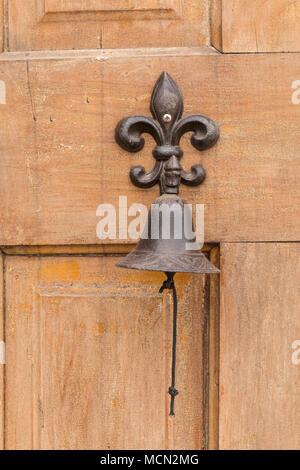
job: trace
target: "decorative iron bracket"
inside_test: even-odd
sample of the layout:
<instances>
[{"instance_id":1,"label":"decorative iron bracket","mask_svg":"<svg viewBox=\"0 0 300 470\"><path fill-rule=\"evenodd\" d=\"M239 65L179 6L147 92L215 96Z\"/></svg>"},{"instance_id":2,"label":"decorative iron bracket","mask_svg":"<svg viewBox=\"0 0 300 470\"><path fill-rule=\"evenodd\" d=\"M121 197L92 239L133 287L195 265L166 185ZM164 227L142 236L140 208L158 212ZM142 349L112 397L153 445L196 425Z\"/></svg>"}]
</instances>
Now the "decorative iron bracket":
<instances>
[{"instance_id":1,"label":"decorative iron bracket","mask_svg":"<svg viewBox=\"0 0 300 470\"><path fill-rule=\"evenodd\" d=\"M156 162L152 170L148 174L143 166L133 166L130 171L130 177L133 184L141 188L149 188L159 182L161 194L178 194L180 182L189 186L196 186L201 184L207 175L202 165L198 164L192 166L189 172L184 171L179 163L183 153L180 144L181 137L188 132L192 132L191 143L197 150L202 151L215 145L219 137L219 130L214 121L202 115L191 115L182 119L183 109L183 98L176 84L167 72L163 72L155 85L152 95L150 108L153 118L141 115L130 116L121 120L116 127L115 136L117 143L125 150L132 153L140 151L144 147L145 141L141 134L148 133L153 137L157 145L152 152Z\"/></svg>"}]
</instances>

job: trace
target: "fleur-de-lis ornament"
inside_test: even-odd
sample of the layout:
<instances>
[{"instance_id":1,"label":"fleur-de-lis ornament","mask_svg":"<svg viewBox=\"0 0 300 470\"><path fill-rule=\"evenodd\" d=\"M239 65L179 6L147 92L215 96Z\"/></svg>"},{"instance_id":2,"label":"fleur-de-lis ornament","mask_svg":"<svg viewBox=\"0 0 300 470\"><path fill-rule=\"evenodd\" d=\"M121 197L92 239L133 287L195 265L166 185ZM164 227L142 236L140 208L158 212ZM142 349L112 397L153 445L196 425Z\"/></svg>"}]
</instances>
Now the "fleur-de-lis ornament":
<instances>
[{"instance_id":1,"label":"fleur-de-lis ornament","mask_svg":"<svg viewBox=\"0 0 300 470\"><path fill-rule=\"evenodd\" d=\"M133 184L141 188L149 188L159 182L161 194L178 194L180 182L190 186L196 186L202 183L206 176L205 169L199 164L193 165L188 173L183 170L180 163L183 152L180 146L181 137L188 132L192 132L191 143L196 149L201 151L214 146L219 137L219 130L214 121L202 115L192 115L182 118L183 110L183 98L176 84L167 72L163 72L155 85L152 95L150 108L153 118L141 115L137 115L124 118L117 124L115 135L117 143L128 152L139 152L144 146L145 142L142 133L148 133L154 138L156 145L152 153L157 162L148 174L143 166L133 166L130 171L130 177Z\"/></svg>"}]
</instances>

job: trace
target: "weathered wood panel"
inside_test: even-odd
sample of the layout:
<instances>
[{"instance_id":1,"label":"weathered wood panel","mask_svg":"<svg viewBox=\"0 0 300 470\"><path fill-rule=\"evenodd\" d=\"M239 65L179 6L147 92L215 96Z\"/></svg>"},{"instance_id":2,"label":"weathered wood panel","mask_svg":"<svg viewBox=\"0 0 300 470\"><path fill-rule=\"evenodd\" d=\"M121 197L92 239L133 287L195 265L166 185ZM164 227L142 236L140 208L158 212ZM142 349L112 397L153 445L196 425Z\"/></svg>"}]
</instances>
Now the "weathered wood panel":
<instances>
[{"instance_id":1,"label":"weathered wood panel","mask_svg":"<svg viewBox=\"0 0 300 470\"><path fill-rule=\"evenodd\" d=\"M212 0L212 43L216 48L225 52L298 52L300 49L300 1L280 0Z\"/></svg>"},{"instance_id":2,"label":"weathered wood panel","mask_svg":"<svg viewBox=\"0 0 300 470\"><path fill-rule=\"evenodd\" d=\"M153 164L152 152L153 142L148 137L145 151L135 155L128 154L117 146L114 140L114 128L119 119L130 114L149 114L149 100L154 83L163 69L167 70L179 84L184 96L186 114L203 113L215 120L220 127L221 137L217 146L201 154L191 147L187 136L183 142L185 153L182 163L186 169L198 162L202 162L207 171L207 180L201 188L182 188L181 193L190 202L205 204L205 240L209 242L230 241L258 241L299 240L300 228L299 206L300 197L298 153L300 148L299 107L292 103L292 83L298 75L298 55L203 55L195 51L188 56L177 54L173 51L161 57L155 55L155 51L147 51L143 56L129 52L98 55L83 58L22 60L0 61L0 76L7 84L7 104L0 107L2 125L0 131L0 178L1 222L0 244L5 245L97 244L96 227L98 220L96 209L100 203L112 203L118 207L119 196L128 196L128 207L134 202L143 203L149 206L158 192L157 188L140 191L130 183L128 175L131 164L143 164L149 170Z\"/></svg>"},{"instance_id":3,"label":"weathered wood panel","mask_svg":"<svg viewBox=\"0 0 300 470\"><path fill-rule=\"evenodd\" d=\"M6 333L7 343L6 412L6 449L128 449L201 448L207 446L208 416L207 400L208 382L208 333L209 287L205 276L177 275L179 302L177 384L180 393L176 400L176 418L169 418L169 397L167 393L170 380L172 325L172 303L170 294L159 295L158 291L164 276L160 273L146 273L120 270L114 267L117 257L12 257L8 256L6 273L7 305Z\"/></svg>"},{"instance_id":4,"label":"weathered wood panel","mask_svg":"<svg viewBox=\"0 0 300 470\"><path fill-rule=\"evenodd\" d=\"M221 314L220 337L220 449L300 449L300 405L299 398L300 392L299 365L292 364L293 342L300 339L300 284L300 244L261 244L226 244L221 246Z\"/></svg>"},{"instance_id":5,"label":"weathered wood panel","mask_svg":"<svg viewBox=\"0 0 300 470\"><path fill-rule=\"evenodd\" d=\"M135 47L180 46L198 46L202 44L209 44L209 0L204 0L197 2L190 0L119 0L113 2L105 0L77 0L71 2L67 0L9 0L9 46L11 51L19 50L90 49Z\"/></svg>"}]
</instances>

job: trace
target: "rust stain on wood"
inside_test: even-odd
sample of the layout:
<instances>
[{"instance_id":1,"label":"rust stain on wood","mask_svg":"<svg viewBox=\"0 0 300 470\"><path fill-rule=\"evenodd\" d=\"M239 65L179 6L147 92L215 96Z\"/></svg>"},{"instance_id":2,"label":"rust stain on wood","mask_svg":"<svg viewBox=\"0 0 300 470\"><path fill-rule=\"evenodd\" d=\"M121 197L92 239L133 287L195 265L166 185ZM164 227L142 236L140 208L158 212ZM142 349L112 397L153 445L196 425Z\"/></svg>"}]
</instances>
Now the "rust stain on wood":
<instances>
[{"instance_id":1,"label":"rust stain on wood","mask_svg":"<svg viewBox=\"0 0 300 470\"><path fill-rule=\"evenodd\" d=\"M67 262L51 264L42 264L40 271L40 275L41 279L46 280L50 282L57 281L75 281L79 279L80 275L80 271L78 263L75 261L71 261Z\"/></svg>"},{"instance_id":2,"label":"rust stain on wood","mask_svg":"<svg viewBox=\"0 0 300 470\"><path fill-rule=\"evenodd\" d=\"M97 322L96 326L94 328L94 333L96 337L100 336L104 334L105 330L104 324L101 322Z\"/></svg>"}]
</instances>

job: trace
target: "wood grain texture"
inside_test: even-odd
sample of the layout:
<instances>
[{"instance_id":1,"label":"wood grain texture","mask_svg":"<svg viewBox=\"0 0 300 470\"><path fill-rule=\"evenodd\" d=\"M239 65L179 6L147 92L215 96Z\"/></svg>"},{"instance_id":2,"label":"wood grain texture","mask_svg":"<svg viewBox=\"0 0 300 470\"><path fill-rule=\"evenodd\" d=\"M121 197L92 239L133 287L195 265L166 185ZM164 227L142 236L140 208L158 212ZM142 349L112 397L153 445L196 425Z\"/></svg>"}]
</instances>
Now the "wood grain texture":
<instances>
[{"instance_id":1,"label":"wood grain texture","mask_svg":"<svg viewBox=\"0 0 300 470\"><path fill-rule=\"evenodd\" d=\"M4 440L5 436L4 435L5 430L4 425L5 395L5 365L0 362L0 450L4 450ZM2 254L0 254L0 341L3 342L5 341L4 322L4 288L3 271L4 259Z\"/></svg>"},{"instance_id":2,"label":"wood grain texture","mask_svg":"<svg viewBox=\"0 0 300 470\"><path fill-rule=\"evenodd\" d=\"M210 43L209 22L209 0L198 2L194 0L145 0L119 0L113 3L103 0L74 1L62 0L48 0L45 4L44 0L9 0L9 42L11 51L21 50L90 49L134 47L181 46L197 46Z\"/></svg>"},{"instance_id":3,"label":"wood grain texture","mask_svg":"<svg viewBox=\"0 0 300 470\"><path fill-rule=\"evenodd\" d=\"M76 13L82 11L90 11L94 12L101 11L143 11L153 11L157 10L162 11L167 10L176 11L182 2L177 0L130 0L132 1L124 0L114 0L113 5L110 0L55 0L44 0L44 9L45 13L52 13L67 12Z\"/></svg>"},{"instance_id":4,"label":"wood grain texture","mask_svg":"<svg viewBox=\"0 0 300 470\"><path fill-rule=\"evenodd\" d=\"M4 51L5 47L5 42L6 24L6 19L7 21L6 15L5 0L0 0L0 52Z\"/></svg>"},{"instance_id":5,"label":"wood grain texture","mask_svg":"<svg viewBox=\"0 0 300 470\"><path fill-rule=\"evenodd\" d=\"M299 397L300 391L299 366L292 364L292 345L295 340L299 340L300 330L300 285L300 244L256 244L225 244L221 246L221 303L220 348L220 449L300 449L300 406Z\"/></svg>"},{"instance_id":6,"label":"wood grain texture","mask_svg":"<svg viewBox=\"0 0 300 470\"><path fill-rule=\"evenodd\" d=\"M195 51L193 56L139 56L132 55L94 58L17 61L0 61L0 78L7 83L7 105L1 107L0 152L1 245L39 245L98 244L96 208L102 203L111 203L118 207L120 196L128 196L128 207L133 203L144 203L148 208L158 193L157 188L142 190L135 188L129 181L130 166L143 163L148 171L153 165L153 141L146 136L146 148L138 154L129 154L118 147L114 139L114 128L121 117L133 114L149 114L149 101L153 86L162 69L167 70L179 84L184 96L185 114L202 113L215 120L220 127L221 136L217 146L200 154L190 144L188 136L183 140L184 157L181 162L186 170L196 163L202 163L207 170L207 179L202 186L195 188L181 188L181 195L191 203L205 203L205 242L232 241L299 241L300 227L299 209L300 197L298 153L300 146L299 121L299 108L291 103L292 83L298 75L298 55L202 55Z\"/></svg>"},{"instance_id":7,"label":"wood grain texture","mask_svg":"<svg viewBox=\"0 0 300 470\"><path fill-rule=\"evenodd\" d=\"M300 49L300 1L282 0L213 0L212 6L212 43L216 48L225 52L298 52Z\"/></svg>"},{"instance_id":8,"label":"wood grain texture","mask_svg":"<svg viewBox=\"0 0 300 470\"><path fill-rule=\"evenodd\" d=\"M6 449L13 449L199 449L206 446L207 427L206 390L208 383L208 326L209 294L206 276L176 275L179 303L177 385L180 393L176 400L176 418L169 417L169 397L167 393L170 377L172 322L170 294L158 295L158 290L164 277L161 273L144 273L115 269L116 257L8 257L7 259L7 312Z\"/></svg>"}]
</instances>

